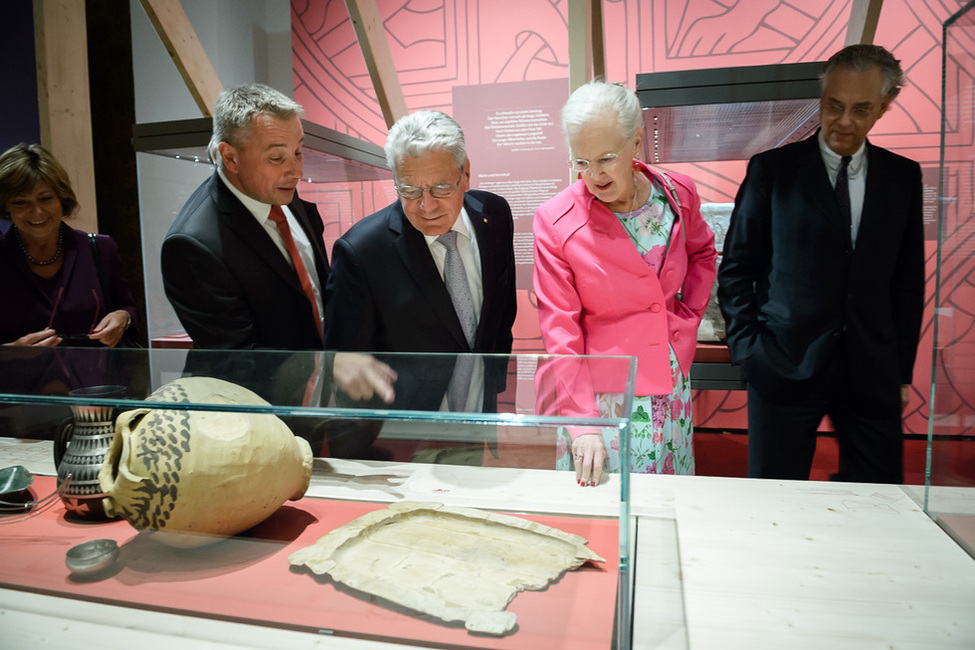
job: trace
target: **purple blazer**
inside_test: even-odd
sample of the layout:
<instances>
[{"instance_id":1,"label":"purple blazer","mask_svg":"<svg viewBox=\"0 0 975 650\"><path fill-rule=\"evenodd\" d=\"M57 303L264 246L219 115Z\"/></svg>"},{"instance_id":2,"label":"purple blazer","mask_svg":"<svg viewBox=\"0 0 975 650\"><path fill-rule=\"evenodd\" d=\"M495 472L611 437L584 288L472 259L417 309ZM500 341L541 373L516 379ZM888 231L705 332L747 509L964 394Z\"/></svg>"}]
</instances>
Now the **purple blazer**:
<instances>
[{"instance_id":1,"label":"purple blazer","mask_svg":"<svg viewBox=\"0 0 975 650\"><path fill-rule=\"evenodd\" d=\"M125 309L136 323L137 315L133 298L123 276L122 264L116 244L108 235L98 235L96 240L110 300L103 293L97 269L86 232L73 229L62 223L64 260L61 270L50 280L41 279L31 271L15 237L8 232L0 242L0 343L9 343L28 333L45 329L49 323L63 336L67 336L62 345L75 347L90 346L101 347L101 343L84 337L111 310ZM61 287L64 291L58 303L57 297ZM57 309L52 322L51 316L57 301Z\"/></svg>"}]
</instances>

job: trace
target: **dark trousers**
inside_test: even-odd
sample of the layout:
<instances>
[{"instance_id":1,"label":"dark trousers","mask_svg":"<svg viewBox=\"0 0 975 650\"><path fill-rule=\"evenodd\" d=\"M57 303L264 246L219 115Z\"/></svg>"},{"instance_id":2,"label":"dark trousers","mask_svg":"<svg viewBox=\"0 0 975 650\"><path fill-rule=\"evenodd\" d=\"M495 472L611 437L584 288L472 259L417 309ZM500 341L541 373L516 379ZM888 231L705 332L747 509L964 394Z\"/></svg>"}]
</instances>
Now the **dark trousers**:
<instances>
[{"instance_id":1,"label":"dark trousers","mask_svg":"<svg viewBox=\"0 0 975 650\"><path fill-rule=\"evenodd\" d=\"M839 471L830 478L838 481L885 483L903 483L903 442L901 416L897 401L890 401L895 406L886 413L864 409L856 396L856 387L851 385L842 362L837 361L829 371L813 382L806 382L803 390L795 393L787 400L769 401L748 384L748 477L753 478L808 480L817 442L817 430L824 416L828 415L833 423L839 446Z\"/></svg>"}]
</instances>

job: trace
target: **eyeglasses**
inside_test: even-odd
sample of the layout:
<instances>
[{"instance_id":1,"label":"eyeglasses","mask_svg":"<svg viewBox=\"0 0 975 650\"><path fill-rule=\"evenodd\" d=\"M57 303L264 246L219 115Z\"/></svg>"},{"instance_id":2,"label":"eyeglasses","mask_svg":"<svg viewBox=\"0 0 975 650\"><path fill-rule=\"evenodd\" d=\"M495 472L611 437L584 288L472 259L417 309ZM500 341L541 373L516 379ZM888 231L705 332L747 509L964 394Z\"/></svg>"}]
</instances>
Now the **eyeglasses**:
<instances>
[{"instance_id":1,"label":"eyeglasses","mask_svg":"<svg viewBox=\"0 0 975 650\"><path fill-rule=\"evenodd\" d=\"M100 309L100 301L97 293L94 289L90 289L95 306L93 320L87 334L74 334L58 332L55 335L66 341L79 340L88 340L99 321ZM48 323L47 329L52 328L64 293L64 286L60 286Z\"/></svg>"},{"instance_id":2,"label":"eyeglasses","mask_svg":"<svg viewBox=\"0 0 975 650\"><path fill-rule=\"evenodd\" d=\"M414 200L419 199L423 196L424 192L429 192L432 197L439 199L445 199L450 197L459 187L463 179L463 172L461 169L461 176L457 183L452 185L443 183L435 185L429 188L424 188L407 185L396 185L396 193L402 198L408 200Z\"/></svg>"},{"instance_id":3,"label":"eyeglasses","mask_svg":"<svg viewBox=\"0 0 975 650\"><path fill-rule=\"evenodd\" d=\"M843 105L835 103L825 102L822 108L823 112L831 117L837 118L841 117L849 110L851 117L854 121L859 121L867 119L873 114L874 110L873 105L867 106L854 106L848 109Z\"/></svg>"},{"instance_id":4,"label":"eyeglasses","mask_svg":"<svg viewBox=\"0 0 975 650\"><path fill-rule=\"evenodd\" d=\"M577 172L584 172L592 168L596 170L608 169L613 166L618 162L621 152L604 154L593 161L579 158L571 159L567 162L572 171Z\"/></svg>"}]
</instances>

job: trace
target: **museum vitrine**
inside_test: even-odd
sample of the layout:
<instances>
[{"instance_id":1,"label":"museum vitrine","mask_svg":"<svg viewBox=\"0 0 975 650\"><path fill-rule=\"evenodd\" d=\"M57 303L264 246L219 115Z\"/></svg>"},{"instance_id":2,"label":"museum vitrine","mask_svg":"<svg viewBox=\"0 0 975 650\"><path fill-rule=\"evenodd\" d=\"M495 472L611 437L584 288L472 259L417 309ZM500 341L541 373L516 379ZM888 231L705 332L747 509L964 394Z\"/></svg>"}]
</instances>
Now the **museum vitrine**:
<instances>
[{"instance_id":1,"label":"museum vitrine","mask_svg":"<svg viewBox=\"0 0 975 650\"><path fill-rule=\"evenodd\" d=\"M975 250L972 246L972 234L975 221L975 69L975 3L970 2L944 24L941 166L936 292L933 298L935 313L934 352L932 360L932 394L928 436L928 455L924 501L926 511L975 557L975 395L975 331L972 308L975 303L972 281L975 276Z\"/></svg>"},{"instance_id":2,"label":"museum vitrine","mask_svg":"<svg viewBox=\"0 0 975 650\"><path fill-rule=\"evenodd\" d=\"M56 349L33 350L0 347L0 457L13 469L0 508L0 542L4 549L0 587L132 607L298 630L436 647L631 647L632 552L636 526L629 509L628 430L636 362L630 357L566 357L535 355L370 354L256 351ZM597 486L580 487L573 466L570 438L583 432L602 435L613 468ZM392 394L367 396L355 379L376 368L392 379ZM462 376L466 410L448 411L449 395ZM457 372L472 361L472 373ZM620 404L612 413L600 404Z\"/></svg>"}]
</instances>

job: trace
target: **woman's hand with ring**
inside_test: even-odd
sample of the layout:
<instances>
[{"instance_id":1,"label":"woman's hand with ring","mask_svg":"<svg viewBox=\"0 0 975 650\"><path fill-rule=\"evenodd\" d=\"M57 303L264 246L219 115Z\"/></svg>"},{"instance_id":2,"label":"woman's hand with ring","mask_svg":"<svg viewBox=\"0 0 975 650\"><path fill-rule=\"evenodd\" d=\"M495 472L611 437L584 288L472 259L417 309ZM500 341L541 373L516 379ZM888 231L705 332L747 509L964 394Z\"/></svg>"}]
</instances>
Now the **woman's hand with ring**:
<instances>
[{"instance_id":1,"label":"woman's hand with ring","mask_svg":"<svg viewBox=\"0 0 975 650\"><path fill-rule=\"evenodd\" d=\"M597 433L579 435L572 443L572 450L577 482L582 486L596 486L601 482L603 463L606 457L605 447L601 435Z\"/></svg>"}]
</instances>

